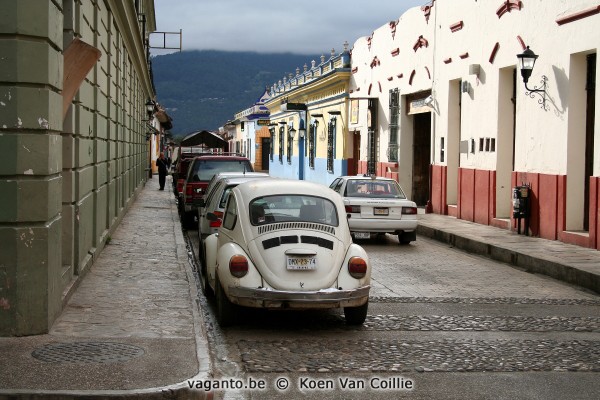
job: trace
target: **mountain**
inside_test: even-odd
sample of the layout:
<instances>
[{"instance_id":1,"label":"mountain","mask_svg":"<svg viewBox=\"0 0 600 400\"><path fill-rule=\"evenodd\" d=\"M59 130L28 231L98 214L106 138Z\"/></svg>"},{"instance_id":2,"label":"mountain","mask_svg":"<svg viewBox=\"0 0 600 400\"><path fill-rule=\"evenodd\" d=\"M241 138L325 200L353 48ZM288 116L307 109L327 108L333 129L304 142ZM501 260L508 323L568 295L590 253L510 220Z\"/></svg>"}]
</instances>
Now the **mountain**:
<instances>
[{"instance_id":1,"label":"mountain","mask_svg":"<svg viewBox=\"0 0 600 400\"><path fill-rule=\"evenodd\" d=\"M319 56L302 55L287 53L277 53L229 52L209 50L210 51L187 51L152 57L152 67L158 102L167 109L167 113L173 118L173 127L170 132L177 136L182 136L197 130L216 130L226 122L234 118L234 114L251 106L263 93L266 87L270 87L277 81L291 73L295 75L297 67L303 69L304 64L310 65L312 60L319 62Z\"/></svg>"}]
</instances>

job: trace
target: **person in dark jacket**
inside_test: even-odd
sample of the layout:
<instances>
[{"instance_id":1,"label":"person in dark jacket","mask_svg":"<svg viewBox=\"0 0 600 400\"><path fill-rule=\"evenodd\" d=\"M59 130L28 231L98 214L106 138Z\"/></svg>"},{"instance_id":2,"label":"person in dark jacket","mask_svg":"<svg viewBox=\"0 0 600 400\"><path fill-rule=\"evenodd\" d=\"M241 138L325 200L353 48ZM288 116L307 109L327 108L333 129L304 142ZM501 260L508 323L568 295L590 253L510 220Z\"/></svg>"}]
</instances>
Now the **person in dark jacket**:
<instances>
[{"instance_id":1,"label":"person in dark jacket","mask_svg":"<svg viewBox=\"0 0 600 400\"><path fill-rule=\"evenodd\" d=\"M164 157L164 153L162 152L161 152L158 159L156 161L156 165L158 169L160 190L164 190L164 188L166 180L167 171L169 166L168 160Z\"/></svg>"}]
</instances>

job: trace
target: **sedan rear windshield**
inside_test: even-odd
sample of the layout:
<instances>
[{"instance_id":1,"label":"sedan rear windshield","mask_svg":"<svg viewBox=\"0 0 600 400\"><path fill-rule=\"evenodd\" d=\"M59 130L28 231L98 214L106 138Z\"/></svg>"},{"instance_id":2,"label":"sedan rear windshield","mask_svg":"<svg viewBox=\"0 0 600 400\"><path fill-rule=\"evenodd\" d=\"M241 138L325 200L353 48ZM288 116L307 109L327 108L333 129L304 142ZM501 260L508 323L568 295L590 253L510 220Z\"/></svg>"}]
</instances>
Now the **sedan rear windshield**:
<instances>
[{"instance_id":1,"label":"sedan rear windshield","mask_svg":"<svg viewBox=\"0 0 600 400\"><path fill-rule=\"evenodd\" d=\"M267 196L254 199L249 205L251 223L254 225L261 225L280 222L308 222L319 223L334 226L339 226L338 217L336 207L334 203L327 199L319 197L304 195L293 195L281 195Z\"/></svg>"},{"instance_id":2,"label":"sedan rear windshield","mask_svg":"<svg viewBox=\"0 0 600 400\"><path fill-rule=\"evenodd\" d=\"M383 198L406 199L406 196L396 181L380 180L382 181L374 180L357 180L353 179L348 181L345 190L344 197L358 197L379 198Z\"/></svg>"},{"instance_id":3,"label":"sedan rear windshield","mask_svg":"<svg viewBox=\"0 0 600 400\"><path fill-rule=\"evenodd\" d=\"M252 166L248 160L196 160L193 171L191 171L191 182L203 182L210 181L215 174L225 172L253 172Z\"/></svg>"}]
</instances>

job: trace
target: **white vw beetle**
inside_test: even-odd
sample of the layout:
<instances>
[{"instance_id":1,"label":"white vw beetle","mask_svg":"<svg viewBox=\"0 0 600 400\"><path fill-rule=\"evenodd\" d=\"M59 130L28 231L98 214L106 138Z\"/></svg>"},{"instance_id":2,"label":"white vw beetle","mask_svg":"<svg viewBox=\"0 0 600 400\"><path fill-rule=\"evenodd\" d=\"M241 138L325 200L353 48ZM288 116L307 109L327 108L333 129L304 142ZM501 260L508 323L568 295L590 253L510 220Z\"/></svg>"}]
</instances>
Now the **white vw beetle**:
<instances>
[{"instance_id":1,"label":"white vw beetle","mask_svg":"<svg viewBox=\"0 0 600 400\"><path fill-rule=\"evenodd\" d=\"M371 268L366 252L358 245L352 242L342 198L336 193L323 185L303 181L279 179L260 180L242 183L232 189L224 212L222 224L217 233L208 236L205 241L206 273L201 280L206 293L216 293L217 319L221 325L231 324L235 319L238 306L265 308L343 308L347 324L362 324L367 315ZM218 218L213 214L208 218Z\"/></svg>"}]
</instances>

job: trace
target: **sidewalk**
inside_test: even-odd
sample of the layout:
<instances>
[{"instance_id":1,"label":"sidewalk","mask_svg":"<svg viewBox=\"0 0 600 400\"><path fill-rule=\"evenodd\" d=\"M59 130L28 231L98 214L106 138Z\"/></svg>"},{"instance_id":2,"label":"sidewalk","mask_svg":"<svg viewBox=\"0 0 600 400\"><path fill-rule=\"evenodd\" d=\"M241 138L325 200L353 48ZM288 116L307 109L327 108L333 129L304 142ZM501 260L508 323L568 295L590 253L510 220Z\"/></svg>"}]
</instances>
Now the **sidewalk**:
<instances>
[{"instance_id":1,"label":"sidewalk","mask_svg":"<svg viewBox=\"0 0 600 400\"><path fill-rule=\"evenodd\" d=\"M188 256L169 179L164 191L158 191L158 177L154 177L146 185L77 289L47 335L9 338L0 338L0 398L45 398L66 399L86 397L91 398L161 398L182 399L207 397L207 393L200 390L192 391L188 389L187 379L207 379L209 372L209 355L204 326L198 307L195 277L188 260Z\"/></svg>"},{"instance_id":2,"label":"sidewalk","mask_svg":"<svg viewBox=\"0 0 600 400\"><path fill-rule=\"evenodd\" d=\"M435 214L419 214L419 225L417 233L449 244L455 247L468 252L484 256L520 267L529 272L542 274L592 290L600 294L600 251L555 241L521 235L504 229L474 223L452 217Z\"/></svg>"}]
</instances>

